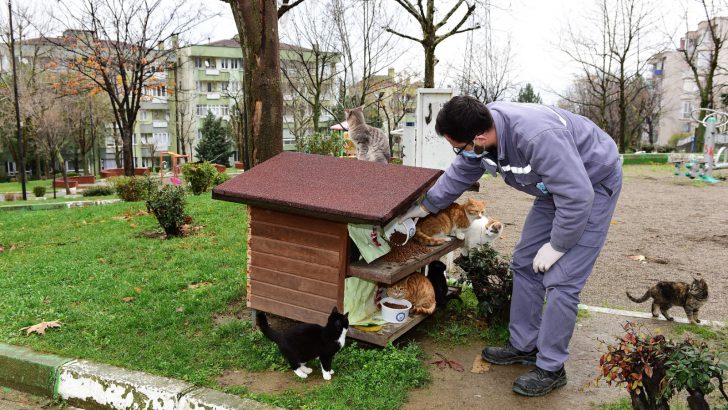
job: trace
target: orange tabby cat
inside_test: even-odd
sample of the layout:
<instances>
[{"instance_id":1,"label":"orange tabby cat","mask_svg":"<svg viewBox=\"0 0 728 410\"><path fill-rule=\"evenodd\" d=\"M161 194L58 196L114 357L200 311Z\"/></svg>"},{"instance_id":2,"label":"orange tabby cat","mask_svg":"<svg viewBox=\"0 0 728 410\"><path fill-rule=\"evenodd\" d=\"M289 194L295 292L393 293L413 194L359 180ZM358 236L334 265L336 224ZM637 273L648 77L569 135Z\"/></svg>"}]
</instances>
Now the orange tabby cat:
<instances>
[{"instance_id":1,"label":"orange tabby cat","mask_svg":"<svg viewBox=\"0 0 728 410\"><path fill-rule=\"evenodd\" d=\"M461 240L465 238L465 232L472 221L483 216L485 209L485 202L469 198L466 203L462 205L455 203L435 214L427 216L419 221L416 226L416 231L414 239L423 244L431 246L436 246L452 239L447 236L454 234L457 238Z\"/></svg>"},{"instance_id":2,"label":"orange tabby cat","mask_svg":"<svg viewBox=\"0 0 728 410\"><path fill-rule=\"evenodd\" d=\"M405 299L411 302L413 306L411 310L411 314L420 314L418 313L430 314L434 312L436 306L435 291L430 281L426 276L421 273L415 273L401 280L387 288L387 296L399 299Z\"/></svg>"}]
</instances>

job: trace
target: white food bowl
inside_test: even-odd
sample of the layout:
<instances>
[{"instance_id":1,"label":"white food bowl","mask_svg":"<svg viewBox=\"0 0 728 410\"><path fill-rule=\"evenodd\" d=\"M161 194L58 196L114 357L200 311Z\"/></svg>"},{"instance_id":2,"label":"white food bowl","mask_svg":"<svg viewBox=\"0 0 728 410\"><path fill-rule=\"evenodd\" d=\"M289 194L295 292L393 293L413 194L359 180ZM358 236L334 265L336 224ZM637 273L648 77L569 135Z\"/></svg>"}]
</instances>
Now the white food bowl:
<instances>
[{"instance_id":1,"label":"white food bowl","mask_svg":"<svg viewBox=\"0 0 728 410\"><path fill-rule=\"evenodd\" d=\"M397 324L405 322L409 316L409 311L412 307L412 303L405 299L398 299L387 297L380 300L381 307L382 319L390 323L394 323ZM387 302L400 305L408 306L403 309L396 309L388 307L384 304Z\"/></svg>"}]
</instances>

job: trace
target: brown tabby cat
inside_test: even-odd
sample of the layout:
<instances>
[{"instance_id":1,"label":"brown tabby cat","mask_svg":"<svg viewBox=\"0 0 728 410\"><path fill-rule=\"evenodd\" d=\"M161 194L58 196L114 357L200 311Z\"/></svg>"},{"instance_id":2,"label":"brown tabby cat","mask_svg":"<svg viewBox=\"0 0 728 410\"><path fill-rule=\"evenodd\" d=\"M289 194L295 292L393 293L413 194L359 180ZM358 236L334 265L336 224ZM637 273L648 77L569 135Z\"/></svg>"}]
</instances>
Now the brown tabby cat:
<instances>
[{"instance_id":1,"label":"brown tabby cat","mask_svg":"<svg viewBox=\"0 0 728 410\"><path fill-rule=\"evenodd\" d=\"M411 314L430 314L434 312L436 305L435 291L429 279L421 273L415 273L401 280L387 288L387 295L394 298L405 299L411 302L413 306L411 309Z\"/></svg>"},{"instance_id":2,"label":"brown tabby cat","mask_svg":"<svg viewBox=\"0 0 728 410\"><path fill-rule=\"evenodd\" d=\"M452 239L447 236L453 234L460 240L465 239L465 233L472 221L483 216L485 209L485 202L470 198L462 205L455 203L435 214L429 215L418 222L416 226L416 231L414 239L423 244L431 246L436 246Z\"/></svg>"},{"instance_id":3,"label":"brown tabby cat","mask_svg":"<svg viewBox=\"0 0 728 410\"><path fill-rule=\"evenodd\" d=\"M694 278L693 282L689 285L684 282L679 282L661 281L651 288L640 298L635 298L627 292L628 298L634 302L641 303L650 298L653 298L652 309L652 313L653 317L658 317L660 311L667 320L671 321L675 320L669 314L667 310L674 306L678 305L683 307L691 324L701 323L698 317L699 308L708 300L708 286L704 279Z\"/></svg>"}]
</instances>

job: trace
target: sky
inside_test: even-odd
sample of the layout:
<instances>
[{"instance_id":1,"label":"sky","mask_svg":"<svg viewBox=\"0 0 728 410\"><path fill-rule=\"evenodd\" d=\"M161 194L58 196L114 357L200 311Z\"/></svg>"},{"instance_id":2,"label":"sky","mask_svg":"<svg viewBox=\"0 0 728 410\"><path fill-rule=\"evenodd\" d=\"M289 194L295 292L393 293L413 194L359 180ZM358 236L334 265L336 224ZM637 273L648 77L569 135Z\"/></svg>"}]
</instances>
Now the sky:
<instances>
[{"instance_id":1,"label":"sky","mask_svg":"<svg viewBox=\"0 0 728 410\"><path fill-rule=\"evenodd\" d=\"M513 58L511 76L516 84L521 85L530 82L546 103L555 104L558 100L558 93L564 93L580 68L559 48L568 26L572 26L588 35L596 34L588 17L590 12L596 7L598 0L516 0L490 1L496 5L491 10L492 37L495 44L502 45L510 37ZM693 29L701 19L699 3L694 0L662 0L654 3L654 25L646 32L642 41L657 45L674 44L685 30L684 14L687 9L689 26ZM201 43L229 38L238 33L228 4L216 0L189 0L188 5L196 7L203 6L211 13L220 13L216 17L195 28L188 36L191 41ZM446 87L453 82L447 78L448 66L457 65L465 52L467 34L460 34L443 41L436 52L439 62L436 71L436 85ZM401 56L391 65L397 70L409 69L424 74L424 55L420 45L403 39L399 45ZM415 36L420 36L419 27L407 14L402 13L402 30ZM42 9L51 6L54 0L22 0L33 8ZM447 9L453 0L436 0L436 4L442 11ZM322 4L322 0L306 0L311 6ZM280 29L282 33L286 31L285 20ZM396 7L393 0L384 0L390 5ZM81 0L62 0L70 4ZM2 16L5 21L6 9ZM643 0L648 5L650 0Z\"/></svg>"}]
</instances>

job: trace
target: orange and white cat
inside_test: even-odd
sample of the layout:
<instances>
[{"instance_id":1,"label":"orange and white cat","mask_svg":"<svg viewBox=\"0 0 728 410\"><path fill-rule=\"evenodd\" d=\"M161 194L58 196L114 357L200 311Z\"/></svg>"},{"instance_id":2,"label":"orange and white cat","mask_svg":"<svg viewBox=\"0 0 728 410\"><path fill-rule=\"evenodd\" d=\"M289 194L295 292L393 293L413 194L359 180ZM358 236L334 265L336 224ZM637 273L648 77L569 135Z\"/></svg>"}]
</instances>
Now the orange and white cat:
<instances>
[{"instance_id":1,"label":"orange and white cat","mask_svg":"<svg viewBox=\"0 0 728 410\"><path fill-rule=\"evenodd\" d=\"M436 305L435 291L429 279L421 273L415 273L393 284L387 288L387 296L399 299L405 299L411 302L413 306L410 312L413 314L431 314L434 312Z\"/></svg>"},{"instance_id":2,"label":"orange and white cat","mask_svg":"<svg viewBox=\"0 0 728 410\"><path fill-rule=\"evenodd\" d=\"M465 238L465 233L473 220L483 217L485 210L485 202L470 198L463 204L454 203L436 214L429 215L417 222L414 239L423 244L431 246L435 246L443 244L444 242L452 240L448 235L453 235L462 240Z\"/></svg>"}]
</instances>

